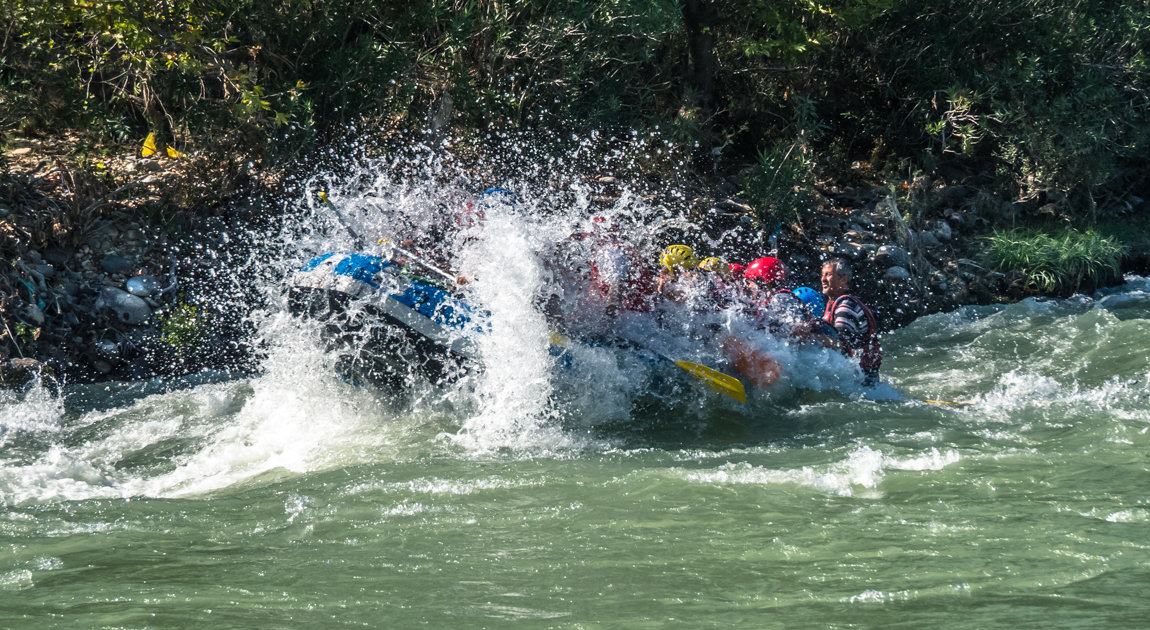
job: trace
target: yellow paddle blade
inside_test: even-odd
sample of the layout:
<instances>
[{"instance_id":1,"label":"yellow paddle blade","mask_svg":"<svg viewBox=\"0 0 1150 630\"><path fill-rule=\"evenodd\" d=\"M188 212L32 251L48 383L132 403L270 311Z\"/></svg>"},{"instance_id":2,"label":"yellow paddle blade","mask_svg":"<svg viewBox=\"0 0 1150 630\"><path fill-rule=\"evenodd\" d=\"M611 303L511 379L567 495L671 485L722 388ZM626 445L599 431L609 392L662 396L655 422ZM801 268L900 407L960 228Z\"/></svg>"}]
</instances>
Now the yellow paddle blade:
<instances>
[{"instance_id":1,"label":"yellow paddle blade","mask_svg":"<svg viewBox=\"0 0 1150 630\"><path fill-rule=\"evenodd\" d=\"M707 366L682 360L675 360L676 365L703 381L714 390L744 404L746 400L746 390L740 380L732 376L725 374Z\"/></svg>"},{"instance_id":2,"label":"yellow paddle blade","mask_svg":"<svg viewBox=\"0 0 1150 630\"><path fill-rule=\"evenodd\" d=\"M322 203L331 203L325 191L319 190L317 194L319 198ZM382 238L379 242L383 242Z\"/></svg>"},{"instance_id":3,"label":"yellow paddle blade","mask_svg":"<svg viewBox=\"0 0 1150 630\"><path fill-rule=\"evenodd\" d=\"M172 147L170 145L166 145L166 151L167 155L171 158L176 159L184 157L184 155L176 150Z\"/></svg>"},{"instance_id":4,"label":"yellow paddle blade","mask_svg":"<svg viewBox=\"0 0 1150 630\"><path fill-rule=\"evenodd\" d=\"M154 132L150 132L145 139L141 150L141 154L144 158L150 156L156 153L157 149Z\"/></svg>"}]
</instances>

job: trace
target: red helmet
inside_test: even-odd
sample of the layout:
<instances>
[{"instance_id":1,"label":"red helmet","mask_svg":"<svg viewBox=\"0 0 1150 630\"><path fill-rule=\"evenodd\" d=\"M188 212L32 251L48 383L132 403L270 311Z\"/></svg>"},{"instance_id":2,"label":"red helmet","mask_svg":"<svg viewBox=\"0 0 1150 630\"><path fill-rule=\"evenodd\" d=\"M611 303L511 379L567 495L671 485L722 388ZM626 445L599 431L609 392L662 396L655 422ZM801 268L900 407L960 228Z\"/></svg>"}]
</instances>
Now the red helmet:
<instances>
[{"instance_id":1,"label":"red helmet","mask_svg":"<svg viewBox=\"0 0 1150 630\"><path fill-rule=\"evenodd\" d=\"M772 257L763 257L750 262L747 266L744 273L744 277L750 279L759 279L769 284L770 283L782 281L786 279L786 273L784 264L776 258Z\"/></svg>"},{"instance_id":2,"label":"red helmet","mask_svg":"<svg viewBox=\"0 0 1150 630\"><path fill-rule=\"evenodd\" d=\"M732 276L741 276L745 273L746 266L741 264L735 263L730 263L728 266Z\"/></svg>"}]
</instances>

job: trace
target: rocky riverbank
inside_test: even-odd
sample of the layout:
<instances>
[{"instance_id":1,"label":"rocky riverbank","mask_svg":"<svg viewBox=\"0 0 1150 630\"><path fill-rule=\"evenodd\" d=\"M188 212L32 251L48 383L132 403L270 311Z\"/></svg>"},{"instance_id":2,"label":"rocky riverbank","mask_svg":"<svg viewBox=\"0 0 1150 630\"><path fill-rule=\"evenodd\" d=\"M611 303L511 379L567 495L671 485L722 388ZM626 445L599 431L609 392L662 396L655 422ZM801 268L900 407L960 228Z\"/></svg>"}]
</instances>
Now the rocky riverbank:
<instances>
[{"instance_id":1,"label":"rocky riverbank","mask_svg":"<svg viewBox=\"0 0 1150 630\"><path fill-rule=\"evenodd\" d=\"M0 382L15 385L42 371L76 382L138 379L159 375L194 371L219 361L221 339L205 335L207 314L195 304L192 283L199 272L200 262L186 254L188 242L219 222L213 213L192 214L172 200L193 174L193 163L132 157L112 158L82 166L68 163L53 146L37 146L9 150L5 155L6 172L0 173L0 287Z\"/></svg>"},{"instance_id":2,"label":"rocky riverbank","mask_svg":"<svg viewBox=\"0 0 1150 630\"><path fill-rule=\"evenodd\" d=\"M242 366L248 353L242 326L204 308L202 297L220 289L200 280L213 263L198 254L223 232L220 207L190 215L173 192L188 183L190 164L176 160L124 157L80 168L28 147L7 152L8 173L0 181L0 251L5 263L0 275L0 379L7 384L19 383L43 369L73 381L127 380L198 371L205 367ZM946 203L939 218L922 227L911 222L892 195L877 189L828 196L818 216L803 225L782 226L770 236L794 283L817 286L820 261L834 255L850 260L856 269L856 292L870 300L886 329L896 328L923 314L1014 297L1006 275L985 268L968 253L976 249L965 191L933 190ZM737 197L695 199L695 205L744 225L749 223L750 208ZM602 178L605 187L615 187L613 179Z\"/></svg>"}]
</instances>

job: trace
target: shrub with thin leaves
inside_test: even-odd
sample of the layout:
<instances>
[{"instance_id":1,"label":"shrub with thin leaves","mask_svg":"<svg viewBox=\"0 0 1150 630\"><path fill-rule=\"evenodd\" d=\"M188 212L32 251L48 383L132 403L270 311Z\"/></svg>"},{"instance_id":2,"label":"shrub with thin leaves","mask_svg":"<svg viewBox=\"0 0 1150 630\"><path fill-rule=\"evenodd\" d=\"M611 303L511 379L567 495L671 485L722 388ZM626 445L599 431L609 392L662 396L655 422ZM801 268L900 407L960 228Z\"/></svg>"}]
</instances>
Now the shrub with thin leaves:
<instances>
[{"instance_id":1,"label":"shrub with thin leaves","mask_svg":"<svg viewBox=\"0 0 1150 630\"><path fill-rule=\"evenodd\" d=\"M996 232L986 238L988 246L986 253L987 260L1000 270L1023 273L1027 288L1038 293L1057 295L1066 295L1076 291L1091 290L1119 278L1121 260L1125 253L1125 247L1111 238L1089 230L1082 232L1069 227L1053 233L1021 228L1013 230Z\"/></svg>"}]
</instances>

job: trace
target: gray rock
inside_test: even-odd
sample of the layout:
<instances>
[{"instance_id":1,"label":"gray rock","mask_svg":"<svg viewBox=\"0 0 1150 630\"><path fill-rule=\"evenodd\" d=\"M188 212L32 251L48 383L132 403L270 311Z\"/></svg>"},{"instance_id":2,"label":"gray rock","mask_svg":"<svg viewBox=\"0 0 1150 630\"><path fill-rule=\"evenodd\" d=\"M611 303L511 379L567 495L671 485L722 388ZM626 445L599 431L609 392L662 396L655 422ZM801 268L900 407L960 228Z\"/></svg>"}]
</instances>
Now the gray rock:
<instances>
[{"instance_id":1,"label":"gray rock","mask_svg":"<svg viewBox=\"0 0 1150 630\"><path fill-rule=\"evenodd\" d=\"M881 262L887 262L895 266L908 267L910 263L910 256L908 251L901 247L896 245L885 245L878 248L875 258Z\"/></svg>"},{"instance_id":2,"label":"gray rock","mask_svg":"<svg viewBox=\"0 0 1150 630\"><path fill-rule=\"evenodd\" d=\"M65 267L72 257L74 252L72 250L60 248L49 248L44 251L43 256L46 261L51 264L58 267Z\"/></svg>"},{"instance_id":3,"label":"gray rock","mask_svg":"<svg viewBox=\"0 0 1150 630\"><path fill-rule=\"evenodd\" d=\"M910 274L908 270L901 266L890 266L884 274L884 279L890 281L896 281L900 282L909 280Z\"/></svg>"},{"instance_id":4,"label":"gray rock","mask_svg":"<svg viewBox=\"0 0 1150 630\"><path fill-rule=\"evenodd\" d=\"M37 264L42 263L43 259L40 253L35 250L29 249L25 254L32 264Z\"/></svg>"},{"instance_id":5,"label":"gray rock","mask_svg":"<svg viewBox=\"0 0 1150 630\"><path fill-rule=\"evenodd\" d=\"M132 268L132 264L128 259L112 254L108 254L101 259L100 266L105 272L111 274L124 273Z\"/></svg>"},{"instance_id":6,"label":"gray rock","mask_svg":"<svg viewBox=\"0 0 1150 630\"><path fill-rule=\"evenodd\" d=\"M933 232L924 230L918 233L918 237L923 246L930 248L936 248L942 245L941 241L937 238Z\"/></svg>"},{"instance_id":7,"label":"gray rock","mask_svg":"<svg viewBox=\"0 0 1150 630\"><path fill-rule=\"evenodd\" d=\"M51 264L35 264L30 267L46 279L52 279L56 274L56 270Z\"/></svg>"},{"instance_id":8,"label":"gray rock","mask_svg":"<svg viewBox=\"0 0 1150 630\"><path fill-rule=\"evenodd\" d=\"M846 258L852 260L857 260L863 257L865 251L860 244L849 242L836 245L833 249L833 254L836 256Z\"/></svg>"},{"instance_id":9,"label":"gray rock","mask_svg":"<svg viewBox=\"0 0 1150 630\"><path fill-rule=\"evenodd\" d=\"M151 316L151 309L142 299L115 287L106 287L101 290L100 295L95 304L97 310L107 310L113 313L119 321L133 325L145 324Z\"/></svg>"},{"instance_id":10,"label":"gray rock","mask_svg":"<svg viewBox=\"0 0 1150 630\"><path fill-rule=\"evenodd\" d=\"M949 224L944 220L939 220L936 225L935 229L933 233L939 240L948 241L952 239L952 230Z\"/></svg>"},{"instance_id":11,"label":"gray rock","mask_svg":"<svg viewBox=\"0 0 1150 630\"><path fill-rule=\"evenodd\" d=\"M46 320L44 313L36 304L28 304L20 311L20 317L23 321L36 327L40 327L43 326Z\"/></svg>"},{"instance_id":12,"label":"gray rock","mask_svg":"<svg viewBox=\"0 0 1150 630\"><path fill-rule=\"evenodd\" d=\"M155 295L161 291L162 287L159 281L153 276L145 275L129 278L125 284L126 291L132 295L144 298Z\"/></svg>"},{"instance_id":13,"label":"gray rock","mask_svg":"<svg viewBox=\"0 0 1150 630\"><path fill-rule=\"evenodd\" d=\"M57 288L60 295L70 298L74 298L77 294L79 290L79 283L70 275L61 278Z\"/></svg>"},{"instance_id":14,"label":"gray rock","mask_svg":"<svg viewBox=\"0 0 1150 630\"><path fill-rule=\"evenodd\" d=\"M128 170L131 171L140 171L157 172L163 170L163 166L156 160L147 158L141 158L130 164Z\"/></svg>"},{"instance_id":15,"label":"gray rock","mask_svg":"<svg viewBox=\"0 0 1150 630\"><path fill-rule=\"evenodd\" d=\"M44 366L38 360L31 358L14 358L12 359L0 359L0 383L7 385L23 384L42 372Z\"/></svg>"}]
</instances>

